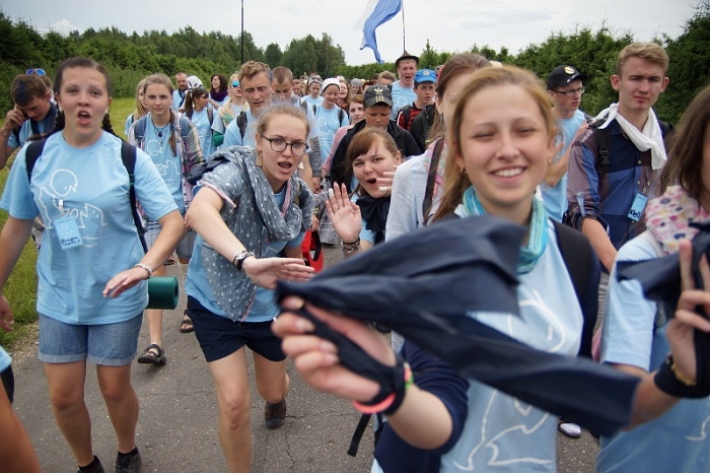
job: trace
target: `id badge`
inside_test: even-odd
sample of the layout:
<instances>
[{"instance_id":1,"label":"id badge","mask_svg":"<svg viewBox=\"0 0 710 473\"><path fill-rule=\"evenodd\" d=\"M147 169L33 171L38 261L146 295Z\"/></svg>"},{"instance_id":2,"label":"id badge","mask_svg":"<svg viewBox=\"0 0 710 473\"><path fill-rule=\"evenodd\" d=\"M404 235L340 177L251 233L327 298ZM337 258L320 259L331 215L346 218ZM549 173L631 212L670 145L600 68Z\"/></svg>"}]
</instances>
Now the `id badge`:
<instances>
[{"instance_id":1,"label":"id badge","mask_svg":"<svg viewBox=\"0 0 710 473\"><path fill-rule=\"evenodd\" d=\"M83 244L76 221L73 217L69 216L51 221L56 231L60 246L64 250L80 246Z\"/></svg>"},{"instance_id":2,"label":"id badge","mask_svg":"<svg viewBox=\"0 0 710 473\"><path fill-rule=\"evenodd\" d=\"M635 222L639 221L645 208L648 199L644 194L637 193L628 214L628 218Z\"/></svg>"}]
</instances>

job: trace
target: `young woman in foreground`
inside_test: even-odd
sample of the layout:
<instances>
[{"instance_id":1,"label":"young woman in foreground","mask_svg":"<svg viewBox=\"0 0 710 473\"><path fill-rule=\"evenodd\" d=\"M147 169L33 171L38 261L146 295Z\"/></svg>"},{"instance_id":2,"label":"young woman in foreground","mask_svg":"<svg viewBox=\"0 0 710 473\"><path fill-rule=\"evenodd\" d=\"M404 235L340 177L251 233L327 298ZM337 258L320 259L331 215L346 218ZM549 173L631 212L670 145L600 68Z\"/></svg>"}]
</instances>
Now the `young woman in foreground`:
<instances>
[{"instance_id":1,"label":"young woman in foreground","mask_svg":"<svg viewBox=\"0 0 710 473\"><path fill-rule=\"evenodd\" d=\"M594 296L599 276L590 278L585 305L581 308L558 246L556 232L541 203L532 196L554 152L555 121L545 92L535 75L515 68L507 67L478 70L463 90L448 128L449 150L442 201L436 220L453 213L464 219L486 214L504 218L529 229L518 264L520 317L470 311L469 315L537 349L569 356L576 356L582 337L583 311L596 311ZM556 471L555 444L557 417L471 379L463 381L407 341L402 352L411 365L414 383L403 391L399 409L391 414L375 453L374 472L423 471L482 471L487 472ZM274 323L274 331L284 338L283 348L295 361L295 366L313 387L365 404L378 394L379 386L342 368L333 344L307 333L313 329L311 322L286 312ZM314 314L351 339L384 364L393 365L398 361L385 340L357 321L308 306ZM672 347L692 346L693 326L710 332L710 322L688 310L698 304L710 307L710 293L691 290L689 278L684 275L685 290L669 335ZM661 393L649 374L639 386L634 413L649 418L658 415L677 399ZM695 380L695 357L693 352L673 349L678 377ZM287 306L297 308L301 302L293 298L286 300ZM710 271L705 263L704 270L710 284Z\"/></svg>"}]
</instances>

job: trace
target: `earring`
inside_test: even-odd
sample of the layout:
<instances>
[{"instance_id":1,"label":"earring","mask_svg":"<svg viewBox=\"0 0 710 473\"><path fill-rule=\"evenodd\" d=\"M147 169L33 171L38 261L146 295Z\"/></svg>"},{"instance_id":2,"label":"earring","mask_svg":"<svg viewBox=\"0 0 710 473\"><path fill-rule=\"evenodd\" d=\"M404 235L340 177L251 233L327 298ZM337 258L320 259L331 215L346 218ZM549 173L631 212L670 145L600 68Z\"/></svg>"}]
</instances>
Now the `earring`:
<instances>
[{"instance_id":1,"label":"earring","mask_svg":"<svg viewBox=\"0 0 710 473\"><path fill-rule=\"evenodd\" d=\"M263 165L263 152L259 151L257 151L257 157L256 162L257 166L262 167Z\"/></svg>"}]
</instances>

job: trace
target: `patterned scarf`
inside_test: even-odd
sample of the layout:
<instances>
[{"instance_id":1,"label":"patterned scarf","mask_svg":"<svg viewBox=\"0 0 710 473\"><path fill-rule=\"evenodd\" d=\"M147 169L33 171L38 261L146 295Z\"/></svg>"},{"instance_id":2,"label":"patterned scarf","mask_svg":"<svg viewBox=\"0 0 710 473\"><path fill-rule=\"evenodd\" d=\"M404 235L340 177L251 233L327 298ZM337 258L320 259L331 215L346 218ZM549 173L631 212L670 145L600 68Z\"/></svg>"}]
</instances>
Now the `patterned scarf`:
<instances>
[{"instance_id":1,"label":"patterned scarf","mask_svg":"<svg viewBox=\"0 0 710 473\"><path fill-rule=\"evenodd\" d=\"M696 222L705 223L710 220L710 213L699 204L698 200L691 196L680 186L669 186L664 194L650 202L646 211L646 225L651 234L660 244L665 255L672 254L678 252L678 241L684 239L692 239L698 232L697 228L690 227L689 223Z\"/></svg>"},{"instance_id":2,"label":"patterned scarf","mask_svg":"<svg viewBox=\"0 0 710 473\"><path fill-rule=\"evenodd\" d=\"M521 248L517 269L519 274L524 274L530 272L544 252L546 248L548 240L548 233L546 228L547 216L544 206L541 200L533 197L532 213L527 244ZM476 216L487 215L487 213L477 198L474 188L471 186L464 192L462 208L465 216Z\"/></svg>"}]
</instances>

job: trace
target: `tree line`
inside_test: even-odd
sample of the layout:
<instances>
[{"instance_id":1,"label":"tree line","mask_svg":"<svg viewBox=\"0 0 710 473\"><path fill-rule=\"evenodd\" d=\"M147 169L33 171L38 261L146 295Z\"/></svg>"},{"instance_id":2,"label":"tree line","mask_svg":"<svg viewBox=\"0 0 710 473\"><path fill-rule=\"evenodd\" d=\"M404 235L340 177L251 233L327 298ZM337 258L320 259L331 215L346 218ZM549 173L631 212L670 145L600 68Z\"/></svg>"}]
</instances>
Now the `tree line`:
<instances>
[{"instance_id":1,"label":"tree line","mask_svg":"<svg viewBox=\"0 0 710 473\"><path fill-rule=\"evenodd\" d=\"M42 67L51 75L61 61L70 56L81 55L91 57L106 66L112 77L115 97L132 97L139 80L152 72L163 72L170 75L182 70L198 76L207 84L211 74L218 72L228 74L239 69L242 50L241 38L217 32L200 33L188 26L174 33L155 30L129 34L114 28L88 29L83 32L73 31L66 36L53 32L42 34L23 21L13 21L0 10L0 107L1 111L12 107L8 88L13 77L29 68ZM555 67L561 64L572 64L590 77L581 107L592 116L615 100L616 95L609 83L609 77L614 71L618 52L635 39L630 34L616 35L604 25L596 31L586 28L554 32L542 44L531 44L514 55L505 46L499 50L474 44L468 51L480 53L488 58L530 69L543 78ZM662 119L675 123L694 95L710 82L710 0L701 0L691 18L687 20L682 34L675 39L665 35L655 40L664 46L671 59L668 75L671 79L668 90L662 95L655 109ZM272 67L284 64L298 75L316 71L324 77L339 75L369 79L382 70L395 71L393 63L346 66L343 49L325 33L318 39L311 35L292 40L283 50L278 44L272 43L263 48L256 45L251 34L244 32L244 59L266 62ZM420 54L420 67L433 68L445 62L453 53L444 51L439 52L427 42Z\"/></svg>"}]
</instances>

